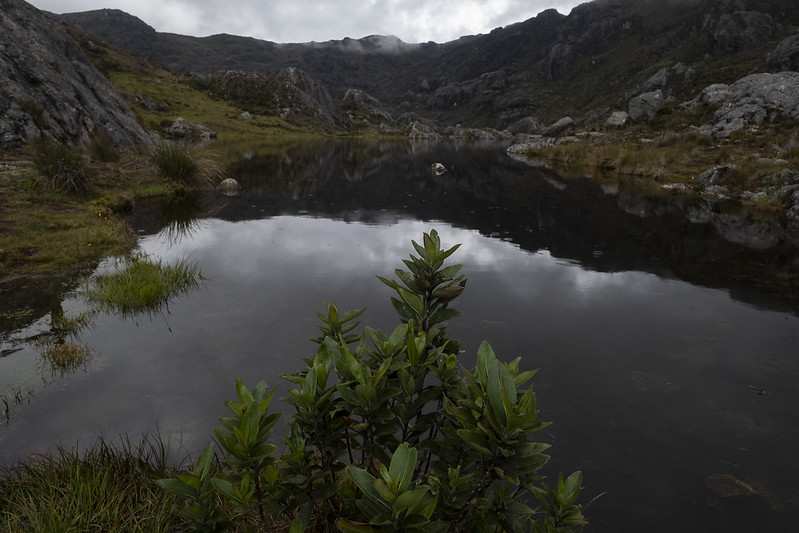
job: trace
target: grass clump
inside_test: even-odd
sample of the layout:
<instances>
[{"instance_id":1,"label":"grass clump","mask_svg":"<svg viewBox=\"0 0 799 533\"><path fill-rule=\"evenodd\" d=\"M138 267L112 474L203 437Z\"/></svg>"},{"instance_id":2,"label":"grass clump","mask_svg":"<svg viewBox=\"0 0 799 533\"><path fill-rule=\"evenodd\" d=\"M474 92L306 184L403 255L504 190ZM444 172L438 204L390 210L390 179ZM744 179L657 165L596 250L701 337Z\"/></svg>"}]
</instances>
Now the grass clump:
<instances>
[{"instance_id":1,"label":"grass clump","mask_svg":"<svg viewBox=\"0 0 799 533\"><path fill-rule=\"evenodd\" d=\"M62 144L52 143L42 140L36 140L31 145L34 165L42 179L48 187L59 192L66 193L84 194L88 188L89 180L89 172L81 151Z\"/></svg>"},{"instance_id":2,"label":"grass clump","mask_svg":"<svg viewBox=\"0 0 799 533\"><path fill-rule=\"evenodd\" d=\"M67 342L57 343L46 346L41 353L43 359L48 364L52 372L59 372L63 375L64 374L85 366L94 354L92 348L87 345L80 345Z\"/></svg>"},{"instance_id":3,"label":"grass clump","mask_svg":"<svg viewBox=\"0 0 799 533\"><path fill-rule=\"evenodd\" d=\"M157 532L176 531L177 524L171 513L175 498L163 492L153 481L167 473L165 452L166 448L160 440L144 437L138 445L127 441L116 447L101 439L84 453L62 448L52 455L37 455L14 467L0 469L0 530L9 532L26 531L102 531Z\"/></svg>"},{"instance_id":4,"label":"grass clump","mask_svg":"<svg viewBox=\"0 0 799 533\"><path fill-rule=\"evenodd\" d=\"M170 183L189 188L199 188L211 186L218 182L223 174L222 169L209 157L192 148L187 144L164 140L154 143L150 153L150 157L159 175Z\"/></svg>"},{"instance_id":5,"label":"grass clump","mask_svg":"<svg viewBox=\"0 0 799 533\"><path fill-rule=\"evenodd\" d=\"M89 300L97 304L104 310L121 313L122 315L156 311L173 299L188 292L199 284L203 278L196 264L182 260L168 266L160 261L153 261L143 254L135 254L130 257L121 260L117 270L113 273L99 276L96 281L96 285L88 293Z\"/></svg>"}]
</instances>

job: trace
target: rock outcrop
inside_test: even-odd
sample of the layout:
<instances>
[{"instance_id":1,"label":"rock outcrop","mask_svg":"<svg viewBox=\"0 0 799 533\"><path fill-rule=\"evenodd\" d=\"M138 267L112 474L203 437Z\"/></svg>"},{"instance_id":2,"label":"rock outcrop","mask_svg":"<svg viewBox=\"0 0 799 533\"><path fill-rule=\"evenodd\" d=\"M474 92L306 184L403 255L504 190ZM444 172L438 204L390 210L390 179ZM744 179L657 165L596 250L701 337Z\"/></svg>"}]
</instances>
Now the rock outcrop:
<instances>
[{"instance_id":1,"label":"rock outcrop","mask_svg":"<svg viewBox=\"0 0 799 533\"><path fill-rule=\"evenodd\" d=\"M78 146L86 143L94 136L104 136L120 147L146 142L149 138L117 90L89 61L66 27L22 0L0 0L0 148L19 146L32 139L41 137L56 142Z\"/></svg>"},{"instance_id":2,"label":"rock outcrop","mask_svg":"<svg viewBox=\"0 0 799 533\"><path fill-rule=\"evenodd\" d=\"M717 9L722 12L707 14L703 22L702 31L712 39L713 53L717 55L731 54L759 42L765 42L772 39L777 30L777 25L769 14L756 11L748 11L737 9L734 2L726 1L719 1Z\"/></svg>"},{"instance_id":3,"label":"rock outcrop","mask_svg":"<svg viewBox=\"0 0 799 533\"><path fill-rule=\"evenodd\" d=\"M726 138L734 131L765 123L772 123L786 119L799 119L799 72L782 72L774 74L754 74L741 79L727 87L717 84L707 88L693 101L686 103L687 107L696 106L698 101L721 104L711 121L700 128L700 132L720 138Z\"/></svg>"},{"instance_id":4,"label":"rock outcrop","mask_svg":"<svg viewBox=\"0 0 799 533\"><path fill-rule=\"evenodd\" d=\"M783 40L769 55L767 59L769 68L771 72L795 71L799 71L799 32Z\"/></svg>"},{"instance_id":5,"label":"rock outcrop","mask_svg":"<svg viewBox=\"0 0 799 533\"><path fill-rule=\"evenodd\" d=\"M389 113L385 111L380 101L361 90L357 89L349 89L345 94L340 104L340 108L348 117L351 121L357 125L368 123L374 125L393 125L394 120Z\"/></svg>"}]
</instances>

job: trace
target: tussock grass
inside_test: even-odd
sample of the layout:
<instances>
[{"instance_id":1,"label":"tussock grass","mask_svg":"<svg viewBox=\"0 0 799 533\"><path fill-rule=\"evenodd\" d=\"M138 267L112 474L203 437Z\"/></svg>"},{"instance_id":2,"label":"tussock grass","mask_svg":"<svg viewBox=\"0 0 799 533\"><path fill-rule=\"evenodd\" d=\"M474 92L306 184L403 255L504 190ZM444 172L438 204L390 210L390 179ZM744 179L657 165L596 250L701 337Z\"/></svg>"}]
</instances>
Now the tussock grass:
<instances>
[{"instance_id":1,"label":"tussock grass","mask_svg":"<svg viewBox=\"0 0 799 533\"><path fill-rule=\"evenodd\" d=\"M157 311L171 300L187 293L198 285L203 278L197 265L183 260L171 265L164 264L160 261L154 261L142 254L135 254L119 261L117 272L100 276L87 294L89 300L99 305L101 309L126 315Z\"/></svg>"},{"instance_id":2,"label":"tussock grass","mask_svg":"<svg viewBox=\"0 0 799 533\"><path fill-rule=\"evenodd\" d=\"M208 155L203 153L187 144L163 140L155 143L150 153L150 157L159 175L170 183L189 188L197 188L210 187L219 182L224 173L221 167L214 162Z\"/></svg>"},{"instance_id":3,"label":"tussock grass","mask_svg":"<svg viewBox=\"0 0 799 533\"><path fill-rule=\"evenodd\" d=\"M38 139L30 144L34 164L41 178L48 187L56 191L64 193L72 193L80 195L85 193L89 184L89 172L81 151L59 143L53 143Z\"/></svg>"},{"instance_id":4,"label":"tussock grass","mask_svg":"<svg viewBox=\"0 0 799 533\"><path fill-rule=\"evenodd\" d=\"M125 439L120 445L112 445L101 438L86 452L60 447L54 454L29 456L24 462L9 468L0 469L0 531L12 533L26 531L101 531L160 532L175 531L178 525L171 512L175 499L159 488L154 481L172 473L167 466L169 449L160 438L144 436L138 444Z\"/></svg>"}]
</instances>

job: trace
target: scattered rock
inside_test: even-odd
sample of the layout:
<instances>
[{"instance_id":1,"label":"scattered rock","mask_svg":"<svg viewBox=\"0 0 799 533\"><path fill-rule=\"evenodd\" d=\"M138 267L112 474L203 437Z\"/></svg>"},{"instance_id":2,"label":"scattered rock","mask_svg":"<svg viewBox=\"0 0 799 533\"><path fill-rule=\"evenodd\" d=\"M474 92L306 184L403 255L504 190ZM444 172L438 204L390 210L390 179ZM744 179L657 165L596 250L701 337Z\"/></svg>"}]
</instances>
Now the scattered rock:
<instances>
[{"instance_id":1,"label":"scattered rock","mask_svg":"<svg viewBox=\"0 0 799 533\"><path fill-rule=\"evenodd\" d=\"M559 137L567 135L573 135L575 131L576 126L572 118L567 116L560 119L545 129L542 134L547 137Z\"/></svg>"},{"instance_id":2,"label":"scattered rock","mask_svg":"<svg viewBox=\"0 0 799 533\"><path fill-rule=\"evenodd\" d=\"M614 111L607 120L606 123L607 126L616 127L622 127L626 125L630 117L628 113L623 111Z\"/></svg>"},{"instance_id":3,"label":"scattered rock","mask_svg":"<svg viewBox=\"0 0 799 533\"><path fill-rule=\"evenodd\" d=\"M241 113L240 117L245 120L252 120L253 116L252 114L246 111L242 113Z\"/></svg>"},{"instance_id":4,"label":"scattered rock","mask_svg":"<svg viewBox=\"0 0 799 533\"><path fill-rule=\"evenodd\" d=\"M735 164L717 166L704 171L697 176L696 183L703 186L712 186L720 183L733 174L738 168Z\"/></svg>"},{"instance_id":5,"label":"scattered rock","mask_svg":"<svg viewBox=\"0 0 799 533\"><path fill-rule=\"evenodd\" d=\"M517 134L523 133L524 134L537 134L541 132L543 128L543 124L534 117L530 116L518 120L508 127L507 129L510 133Z\"/></svg>"},{"instance_id":6,"label":"scattered rock","mask_svg":"<svg viewBox=\"0 0 799 533\"><path fill-rule=\"evenodd\" d=\"M630 99L628 106L628 112L630 120L637 122L641 120L647 121L651 120L656 116L657 112L665 106L665 99L662 90L658 89L657 90L641 94Z\"/></svg>"},{"instance_id":7,"label":"scattered rock","mask_svg":"<svg viewBox=\"0 0 799 533\"><path fill-rule=\"evenodd\" d=\"M178 117L165 131L174 139L186 139L195 140L200 139L204 140L216 138L216 133L212 131L205 125L190 122L182 117Z\"/></svg>"},{"instance_id":8,"label":"scattered rock","mask_svg":"<svg viewBox=\"0 0 799 533\"><path fill-rule=\"evenodd\" d=\"M458 125L457 126L446 128L445 133L453 140L491 142L510 140L512 137L509 133L503 132L489 128L468 128Z\"/></svg>"},{"instance_id":9,"label":"scattered rock","mask_svg":"<svg viewBox=\"0 0 799 533\"><path fill-rule=\"evenodd\" d=\"M697 97L690 101L682 104L683 107L689 110L693 110L701 105L709 105L713 106L718 105L725 101L728 97L730 93L730 89L729 85L719 83L712 84L703 89Z\"/></svg>"}]
</instances>

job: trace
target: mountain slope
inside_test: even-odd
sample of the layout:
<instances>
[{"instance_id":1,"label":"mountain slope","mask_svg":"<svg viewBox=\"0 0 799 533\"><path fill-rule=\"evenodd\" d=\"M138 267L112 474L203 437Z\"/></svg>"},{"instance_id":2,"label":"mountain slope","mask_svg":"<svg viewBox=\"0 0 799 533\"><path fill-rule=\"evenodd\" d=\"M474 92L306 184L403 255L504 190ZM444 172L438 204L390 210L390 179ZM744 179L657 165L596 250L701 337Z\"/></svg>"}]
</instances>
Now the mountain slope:
<instances>
[{"instance_id":1,"label":"mountain slope","mask_svg":"<svg viewBox=\"0 0 799 533\"><path fill-rule=\"evenodd\" d=\"M280 44L243 37L221 35L199 38L159 33L140 20L115 9L63 15L62 19L114 44L144 56L173 70L208 75L224 69L275 74L289 66L307 73L328 91L334 101L340 101L348 89L357 88L375 97L404 122L423 117L443 125L456 123L503 128L529 115L548 122L567 114L582 117L594 110L624 108L628 99L657 72L680 65L667 81L669 97L687 101L710 83L730 83L747 74L767 70L766 56L799 26L799 8L794 0L596 0L576 7L568 16L549 9L534 18L481 35L470 36L446 43L406 44L393 38L377 36L320 43Z\"/></svg>"}]
</instances>

